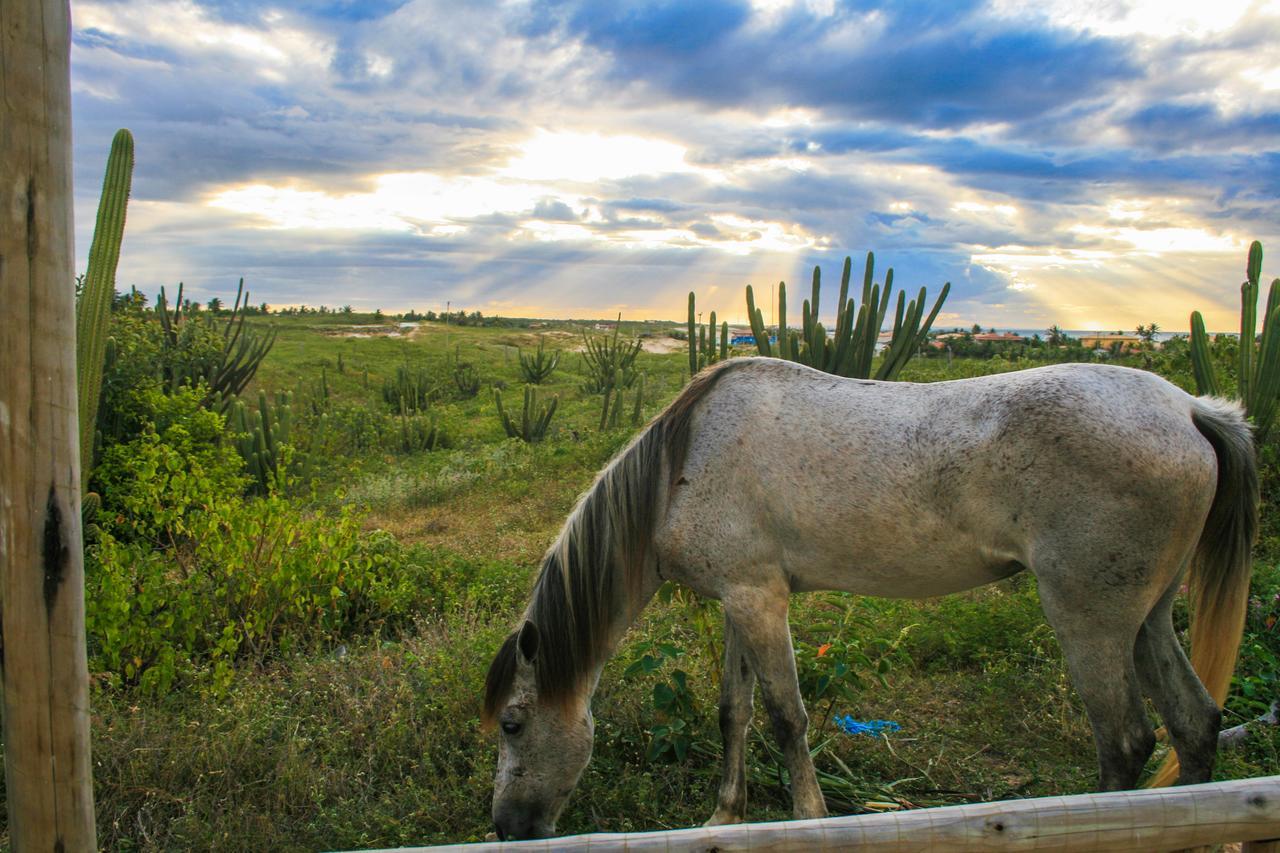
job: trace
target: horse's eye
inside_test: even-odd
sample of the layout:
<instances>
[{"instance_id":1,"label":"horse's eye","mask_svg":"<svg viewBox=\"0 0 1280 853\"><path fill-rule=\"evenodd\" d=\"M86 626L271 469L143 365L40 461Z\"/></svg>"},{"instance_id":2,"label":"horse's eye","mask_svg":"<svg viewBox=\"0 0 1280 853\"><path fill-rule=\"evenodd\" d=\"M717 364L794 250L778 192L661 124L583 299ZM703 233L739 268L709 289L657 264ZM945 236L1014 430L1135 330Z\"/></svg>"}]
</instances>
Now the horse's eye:
<instances>
[{"instance_id":1,"label":"horse's eye","mask_svg":"<svg viewBox=\"0 0 1280 853\"><path fill-rule=\"evenodd\" d=\"M521 724L517 722L508 721L501 723L501 727L504 733L513 736L519 733L521 729Z\"/></svg>"}]
</instances>

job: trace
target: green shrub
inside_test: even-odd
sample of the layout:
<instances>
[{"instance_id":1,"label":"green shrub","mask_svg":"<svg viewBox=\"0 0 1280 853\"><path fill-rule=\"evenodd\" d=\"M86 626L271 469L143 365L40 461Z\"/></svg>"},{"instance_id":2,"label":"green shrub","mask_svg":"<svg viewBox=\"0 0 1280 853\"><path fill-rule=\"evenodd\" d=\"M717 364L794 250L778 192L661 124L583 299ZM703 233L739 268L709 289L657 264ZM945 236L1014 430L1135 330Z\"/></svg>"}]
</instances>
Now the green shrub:
<instances>
[{"instance_id":1,"label":"green shrub","mask_svg":"<svg viewBox=\"0 0 1280 853\"><path fill-rule=\"evenodd\" d=\"M155 385L147 385L129 394L144 425L136 439L106 447L91 482L104 499L98 523L115 538L127 541L144 540L154 545L170 546L187 536L188 517L193 511L240 497L249 481L243 474L243 461L232 444L225 439L223 416L202 408L203 388L182 388L167 396Z\"/></svg>"},{"instance_id":2,"label":"green shrub","mask_svg":"<svg viewBox=\"0 0 1280 853\"><path fill-rule=\"evenodd\" d=\"M1233 687L1226 706L1228 711L1246 719L1265 713L1276 698L1280 682L1280 568L1260 560L1255 562L1245 626Z\"/></svg>"},{"instance_id":3,"label":"green shrub","mask_svg":"<svg viewBox=\"0 0 1280 853\"><path fill-rule=\"evenodd\" d=\"M307 516L278 494L256 500L226 499L195 510L166 529L183 534L169 549L155 550L144 541L124 541L106 532L90 551L86 575L86 616L92 667L139 685L145 692L163 693L182 677L205 681L216 689L226 688L240 662L260 663L273 654L311 648L355 633L375 631L390 623L404 620L429 592L420 586L425 567L407 573L399 563L400 549L390 537L361 537L359 517L350 509L335 516Z\"/></svg>"}]
</instances>

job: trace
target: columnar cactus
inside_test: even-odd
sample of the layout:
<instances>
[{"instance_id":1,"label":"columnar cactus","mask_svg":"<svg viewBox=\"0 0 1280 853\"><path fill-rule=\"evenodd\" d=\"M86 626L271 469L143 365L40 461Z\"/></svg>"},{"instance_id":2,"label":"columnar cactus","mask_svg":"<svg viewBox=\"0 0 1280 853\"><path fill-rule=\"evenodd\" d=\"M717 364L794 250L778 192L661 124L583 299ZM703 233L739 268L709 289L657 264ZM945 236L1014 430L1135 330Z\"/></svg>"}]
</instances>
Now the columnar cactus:
<instances>
[{"instance_id":1,"label":"columnar cactus","mask_svg":"<svg viewBox=\"0 0 1280 853\"><path fill-rule=\"evenodd\" d=\"M1241 286L1241 324L1238 369L1238 395L1255 427L1255 436L1259 444L1266 440L1274 421L1280 396L1280 278L1272 280L1266 305L1260 342L1257 333L1257 305L1260 294L1260 282L1263 251L1260 242L1254 241L1250 246L1246 269L1246 279ZM1198 393L1208 395L1221 395L1221 386L1217 378L1202 315L1197 311L1191 314L1190 354Z\"/></svg>"},{"instance_id":2,"label":"columnar cactus","mask_svg":"<svg viewBox=\"0 0 1280 853\"><path fill-rule=\"evenodd\" d=\"M884 285L873 283L874 257L869 251L865 265L861 307L855 309L856 302L847 296L851 274L851 258L846 258L843 267L835 330L830 338L818 319L820 306L820 268L814 268L811 299L803 302L801 331L788 330L786 319L786 283L779 283L777 348L771 346L761 310L757 307L752 286L746 288L748 315L759 354L791 360L837 375L870 379L877 340L885 318L892 291L893 269L887 270ZM928 291L922 287L917 298L907 303L903 292L899 293L891 341L873 378L887 380L894 379L923 343L949 292L949 281L943 287L928 317L924 319L924 305Z\"/></svg>"},{"instance_id":3,"label":"columnar cactus","mask_svg":"<svg viewBox=\"0 0 1280 853\"><path fill-rule=\"evenodd\" d=\"M86 489L92 468L95 433L109 332L111 306L114 296L116 271L122 242L134 163L134 143L130 132L125 128L115 133L108 158L83 287L77 309L77 349L79 428L82 491Z\"/></svg>"}]
</instances>

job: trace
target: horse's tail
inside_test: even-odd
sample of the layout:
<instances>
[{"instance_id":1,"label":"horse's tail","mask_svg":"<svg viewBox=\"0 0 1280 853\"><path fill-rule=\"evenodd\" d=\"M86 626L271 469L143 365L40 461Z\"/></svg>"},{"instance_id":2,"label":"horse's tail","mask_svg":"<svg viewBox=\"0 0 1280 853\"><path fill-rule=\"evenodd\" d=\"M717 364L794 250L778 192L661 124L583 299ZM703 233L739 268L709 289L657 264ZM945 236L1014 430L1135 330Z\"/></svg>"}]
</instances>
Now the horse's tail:
<instances>
[{"instance_id":1,"label":"horse's tail","mask_svg":"<svg viewBox=\"0 0 1280 853\"><path fill-rule=\"evenodd\" d=\"M1245 621L1250 576L1252 548L1257 535L1259 490L1252 432L1237 404L1212 398L1197 398L1191 413L1192 423L1213 447L1218 463L1216 491L1194 555L1189 583L1192 617L1190 632L1191 662L1195 672L1219 707L1225 703L1234 670ZM1178 761L1172 750L1147 785L1154 787L1169 785L1178 777Z\"/></svg>"}]
</instances>

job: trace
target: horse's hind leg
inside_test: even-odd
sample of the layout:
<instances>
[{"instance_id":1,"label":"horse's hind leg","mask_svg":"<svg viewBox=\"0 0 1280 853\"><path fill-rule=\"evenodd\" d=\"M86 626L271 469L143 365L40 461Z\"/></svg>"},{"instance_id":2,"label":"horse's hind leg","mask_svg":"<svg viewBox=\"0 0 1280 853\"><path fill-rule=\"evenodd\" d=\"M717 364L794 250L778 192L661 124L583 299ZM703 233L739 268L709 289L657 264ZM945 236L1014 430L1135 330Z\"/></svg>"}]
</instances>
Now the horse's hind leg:
<instances>
[{"instance_id":1,"label":"horse's hind leg","mask_svg":"<svg viewBox=\"0 0 1280 853\"><path fill-rule=\"evenodd\" d=\"M1177 586L1176 582L1171 585L1146 619L1138 635L1135 653L1135 662L1144 690L1152 699L1165 723L1178 756L1180 770L1177 784L1192 784L1210 781L1216 754L1221 712L1196 675L1177 640L1172 624L1171 613Z\"/></svg>"},{"instance_id":2,"label":"horse's hind leg","mask_svg":"<svg viewBox=\"0 0 1280 853\"><path fill-rule=\"evenodd\" d=\"M1132 789L1155 746L1154 733L1145 713L1134 664L1135 641L1142 616L1133 617L1130 607L1083 609L1065 606L1056 589L1041 581L1041 598L1045 613L1056 633L1064 653L1073 683L1084 702L1093 731L1099 764L1101 791Z\"/></svg>"},{"instance_id":3,"label":"horse's hind leg","mask_svg":"<svg viewBox=\"0 0 1280 853\"><path fill-rule=\"evenodd\" d=\"M733 621L747 657L759 680L763 699L790 775L794 814L797 819L824 817L827 813L807 744L808 719L799 690L793 650L787 617L789 589L784 588L773 590L746 587L736 589L722 597L727 620Z\"/></svg>"},{"instance_id":4,"label":"horse's hind leg","mask_svg":"<svg viewBox=\"0 0 1280 853\"><path fill-rule=\"evenodd\" d=\"M756 678L733 620L725 618L725 651L719 711L719 722L724 752L724 760L716 810L706 825L715 825L741 822L745 818L747 794L745 748L746 732L752 716L754 687Z\"/></svg>"}]
</instances>

